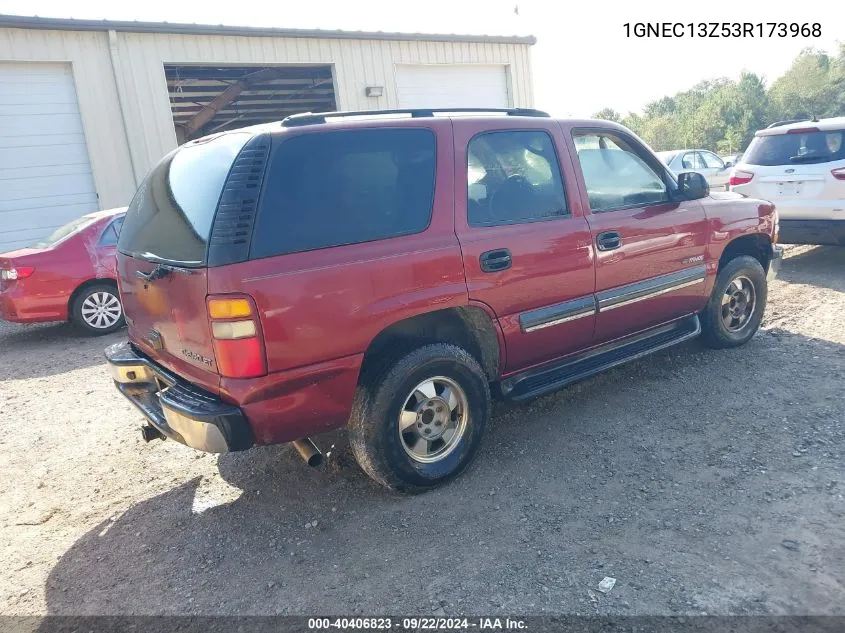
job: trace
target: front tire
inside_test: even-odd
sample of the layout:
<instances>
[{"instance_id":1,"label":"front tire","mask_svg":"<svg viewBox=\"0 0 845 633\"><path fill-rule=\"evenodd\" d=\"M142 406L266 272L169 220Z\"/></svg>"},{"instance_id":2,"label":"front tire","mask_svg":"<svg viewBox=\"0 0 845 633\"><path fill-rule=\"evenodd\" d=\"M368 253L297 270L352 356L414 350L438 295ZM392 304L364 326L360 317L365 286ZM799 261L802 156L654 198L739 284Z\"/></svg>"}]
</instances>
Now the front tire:
<instances>
[{"instance_id":1,"label":"front tire","mask_svg":"<svg viewBox=\"0 0 845 633\"><path fill-rule=\"evenodd\" d=\"M728 348L742 345L752 338L759 328L765 309L767 298L767 287L766 274L759 261L751 256L739 256L729 261L718 274L709 302L701 315L703 341L712 348Z\"/></svg>"},{"instance_id":2,"label":"front tire","mask_svg":"<svg viewBox=\"0 0 845 633\"><path fill-rule=\"evenodd\" d=\"M381 371L363 379L359 387L349 425L350 443L354 456L363 470L374 480L392 490L403 492L420 492L445 483L460 474L476 456L490 414L491 402L487 378L479 364L465 349L449 344L432 344L421 347L386 365Z\"/></svg>"},{"instance_id":3,"label":"front tire","mask_svg":"<svg viewBox=\"0 0 845 633\"><path fill-rule=\"evenodd\" d=\"M118 290L114 285L105 283L97 283L85 287L74 300L72 307L72 322L85 334L95 336L109 334L121 328L125 323L124 316Z\"/></svg>"}]
</instances>

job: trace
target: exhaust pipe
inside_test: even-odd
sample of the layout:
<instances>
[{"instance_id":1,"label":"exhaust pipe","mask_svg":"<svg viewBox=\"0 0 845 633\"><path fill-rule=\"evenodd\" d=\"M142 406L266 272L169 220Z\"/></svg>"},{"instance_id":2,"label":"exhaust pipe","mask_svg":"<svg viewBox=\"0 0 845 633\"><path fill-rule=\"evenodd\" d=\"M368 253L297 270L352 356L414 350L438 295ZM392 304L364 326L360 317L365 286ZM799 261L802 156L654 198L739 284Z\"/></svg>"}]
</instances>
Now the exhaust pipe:
<instances>
[{"instance_id":1,"label":"exhaust pipe","mask_svg":"<svg viewBox=\"0 0 845 633\"><path fill-rule=\"evenodd\" d=\"M164 435L156 428L150 425L145 425L141 427L142 439L148 443L156 439L160 439L162 440L166 439Z\"/></svg>"},{"instance_id":2,"label":"exhaust pipe","mask_svg":"<svg viewBox=\"0 0 845 633\"><path fill-rule=\"evenodd\" d=\"M301 458L311 467L317 467L321 465L323 461L323 456L320 450L310 438L304 438L291 442Z\"/></svg>"}]
</instances>

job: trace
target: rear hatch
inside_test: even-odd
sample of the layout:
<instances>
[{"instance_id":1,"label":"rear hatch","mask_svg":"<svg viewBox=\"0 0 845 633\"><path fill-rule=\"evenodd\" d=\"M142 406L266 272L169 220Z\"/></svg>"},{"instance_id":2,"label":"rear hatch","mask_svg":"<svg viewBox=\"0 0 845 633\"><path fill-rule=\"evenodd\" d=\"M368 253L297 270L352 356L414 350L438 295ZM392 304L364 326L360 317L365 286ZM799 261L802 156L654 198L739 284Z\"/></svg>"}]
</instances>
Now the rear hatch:
<instances>
[{"instance_id":1,"label":"rear hatch","mask_svg":"<svg viewBox=\"0 0 845 633\"><path fill-rule=\"evenodd\" d=\"M220 379L206 306L208 287L207 255L209 238L220 195L235 158L252 135L245 132L232 132L204 138L184 145L167 156L151 171L139 188L128 209L118 244L118 277L130 341L162 365L213 392L218 392Z\"/></svg>"},{"instance_id":2,"label":"rear hatch","mask_svg":"<svg viewBox=\"0 0 845 633\"><path fill-rule=\"evenodd\" d=\"M845 166L845 130L820 130L810 127L790 129L785 133L756 136L742 159L743 165L738 169L754 172L754 177L750 183L752 191L743 190L762 199L775 201L782 200L830 200L841 199L845 193L845 182L836 179L831 173L833 169Z\"/></svg>"}]
</instances>

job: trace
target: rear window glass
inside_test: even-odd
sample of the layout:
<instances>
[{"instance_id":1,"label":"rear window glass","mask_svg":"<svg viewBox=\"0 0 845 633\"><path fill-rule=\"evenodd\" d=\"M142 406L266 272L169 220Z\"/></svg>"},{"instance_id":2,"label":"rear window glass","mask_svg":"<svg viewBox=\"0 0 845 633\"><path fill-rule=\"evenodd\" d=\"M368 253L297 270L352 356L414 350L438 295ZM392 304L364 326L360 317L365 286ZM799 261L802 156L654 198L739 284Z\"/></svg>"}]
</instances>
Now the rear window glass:
<instances>
[{"instance_id":1,"label":"rear window glass","mask_svg":"<svg viewBox=\"0 0 845 633\"><path fill-rule=\"evenodd\" d=\"M426 229L430 221L434 190L436 149L434 133L425 129L373 129L314 133L281 140L274 150L267 176L251 247L251 257L255 258L383 239L420 232Z\"/></svg>"},{"instance_id":2,"label":"rear window glass","mask_svg":"<svg viewBox=\"0 0 845 633\"><path fill-rule=\"evenodd\" d=\"M51 248L70 236L75 233L81 230L95 221L95 219L88 216L82 216L58 228L48 236L31 245L30 248L39 249L44 249Z\"/></svg>"},{"instance_id":3,"label":"rear window glass","mask_svg":"<svg viewBox=\"0 0 845 633\"><path fill-rule=\"evenodd\" d=\"M845 130L829 130L825 131L802 133L792 133L755 137L743 157L743 161L749 164L765 166L820 163L845 160Z\"/></svg>"},{"instance_id":4,"label":"rear window glass","mask_svg":"<svg viewBox=\"0 0 845 633\"><path fill-rule=\"evenodd\" d=\"M127 211L118 244L119 250L125 254L153 261L163 261L189 266L198 266L204 264L207 243L218 201L226 178L234 160L252 134L246 133L229 133L185 145L165 157L149 174L139 188Z\"/></svg>"}]
</instances>

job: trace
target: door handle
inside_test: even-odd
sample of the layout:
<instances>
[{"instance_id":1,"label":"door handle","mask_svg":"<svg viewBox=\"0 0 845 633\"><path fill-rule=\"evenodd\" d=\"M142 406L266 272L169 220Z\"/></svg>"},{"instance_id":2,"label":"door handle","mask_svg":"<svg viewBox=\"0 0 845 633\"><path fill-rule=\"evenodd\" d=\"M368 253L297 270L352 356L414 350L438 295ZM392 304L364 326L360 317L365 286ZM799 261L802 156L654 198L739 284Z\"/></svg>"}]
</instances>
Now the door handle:
<instances>
[{"instance_id":1,"label":"door handle","mask_svg":"<svg viewBox=\"0 0 845 633\"><path fill-rule=\"evenodd\" d=\"M607 251L616 249L620 247L622 243L621 235L616 231L607 231L599 234L596 239L598 250L603 251Z\"/></svg>"},{"instance_id":2,"label":"door handle","mask_svg":"<svg viewBox=\"0 0 845 633\"><path fill-rule=\"evenodd\" d=\"M504 248L487 251L481 254L479 259L480 261L481 270L485 272L499 272L510 268L512 264L512 259L510 251Z\"/></svg>"}]
</instances>

